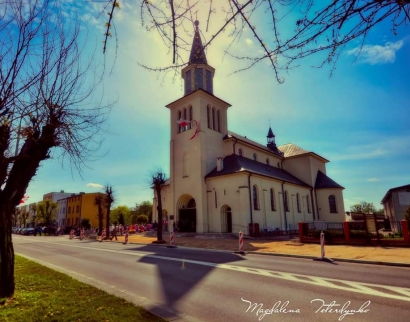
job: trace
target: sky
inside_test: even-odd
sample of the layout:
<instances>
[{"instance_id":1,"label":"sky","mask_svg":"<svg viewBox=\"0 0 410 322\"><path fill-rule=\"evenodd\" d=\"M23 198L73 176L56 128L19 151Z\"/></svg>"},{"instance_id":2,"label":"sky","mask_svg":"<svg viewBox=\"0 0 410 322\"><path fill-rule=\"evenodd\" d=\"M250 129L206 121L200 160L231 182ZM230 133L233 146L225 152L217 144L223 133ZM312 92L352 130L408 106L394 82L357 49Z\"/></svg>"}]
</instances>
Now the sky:
<instances>
[{"instance_id":1,"label":"sky","mask_svg":"<svg viewBox=\"0 0 410 322\"><path fill-rule=\"evenodd\" d=\"M410 70L410 28L399 28L397 35L393 35L389 24L383 24L372 29L358 58L358 43L349 44L338 62L336 70L330 78L330 68L311 68L319 62L319 56L313 56L298 62L300 66L284 74L285 82L279 85L267 61L262 62L247 71L234 73L243 66L243 62L223 54L227 47L229 30L223 33L208 47L206 52L208 63L216 69L214 81L214 94L232 105L228 111L228 129L262 144L266 144L266 136L270 125L276 137L277 145L292 143L328 159L327 175L345 188L343 192L346 212L353 205L364 201L373 203L377 209L385 193L391 188L410 183L410 84L408 77ZM27 189L28 203L42 200L43 194L62 190L73 193L102 191L102 187L107 184L113 187L116 199L113 206L124 205L131 206L153 198L149 183L150 174L160 167L169 175L169 149L170 131L169 112L165 105L184 96L181 75L166 74L144 69L141 65L160 67L172 65L172 55L163 44L159 35L154 31L149 32L141 23L139 10L140 0L122 0L120 9L115 12L115 36L109 39L106 54L102 53L105 15L97 15L102 9L102 3L65 1L67 18L76 14L80 16L86 37L86 52L94 53L94 58L105 71L103 87L104 99L117 101L108 120L109 129L96 161L88 163L79 174L57 158L44 161ZM198 14L203 41L209 40L224 19L219 11L210 18L210 30L206 32L208 1L203 1ZM250 55L260 52L261 48L248 29L230 49L235 53ZM269 38L270 24L259 24L257 29ZM252 15L254 23L263 21L264 16ZM181 51L181 57L186 61L190 53ZM189 47L192 39L186 36Z\"/></svg>"}]
</instances>

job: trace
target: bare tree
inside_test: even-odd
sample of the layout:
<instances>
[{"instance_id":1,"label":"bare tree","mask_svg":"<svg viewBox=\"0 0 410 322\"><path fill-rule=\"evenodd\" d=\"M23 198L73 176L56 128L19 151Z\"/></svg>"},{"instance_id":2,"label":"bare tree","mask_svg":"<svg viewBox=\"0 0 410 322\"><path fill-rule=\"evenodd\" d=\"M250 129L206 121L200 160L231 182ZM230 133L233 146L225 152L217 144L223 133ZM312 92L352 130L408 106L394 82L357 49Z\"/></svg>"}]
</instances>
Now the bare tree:
<instances>
[{"instance_id":1,"label":"bare tree","mask_svg":"<svg viewBox=\"0 0 410 322\"><path fill-rule=\"evenodd\" d=\"M62 161L68 159L73 169L81 170L82 165L92 157L101 144L100 135L104 130L103 125L111 106L101 106L101 98L95 103L92 96L96 88L93 77L87 77L94 67L92 57L87 65L82 58L82 49L78 43L81 22L77 21L70 25L63 19L58 7L59 3L49 0L28 1L5 0L0 8L0 174L0 298L13 296L14 290L14 251L11 239L11 215L23 197L29 183L38 170L41 162L53 156Z\"/></svg>"},{"instance_id":2,"label":"bare tree","mask_svg":"<svg viewBox=\"0 0 410 322\"><path fill-rule=\"evenodd\" d=\"M104 187L105 197L105 204L107 212L106 213L106 228L107 234L106 238L108 239L110 230L109 231L110 223L110 215L111 207L115 200L114 193L112 187L113 186L107 185Z\"/></svg>"},{"instance_id":3,"label":"bare tree","mask_svg":"<svg viewBox=\"0 0 410 322\"><path fill-rule=\"evenodd\" d=\"M97 206L97 215L99 226L98 232L98 236L101 236L103 228L104 213L103 208L104 202L104 198L102 194L99 194L95 196L94 204Z\"/></svg>"},{"instance_id":4,"label":"bare tree","mask_svg":"<svg viewBox=\"0 0 410 322\"><path fill-rule=\"evenodd\" d=\"M157 203L158 218L157 235L157 241L154 241L154 243L166 243L163 239L162 232L163 219L162 200L162 194L161 196L162 189L167 180L166 174L165 174L163 170L159 168L152 174L150 182L151 187L154 189L156 197Z\"/></svg>"},{"instance_id":5,"label":"bare tree","mask_svg":"<svg viewBox=\"0 0 410 322\"><path fill-rule=\"evenodd\" d=\"M282 74L297 66L300 60L315 53L319 59L316 68L329 64L332 73L341 54L350 43L355 43L352 54L359 55L370 31L377 25L383 22L390 23L392 33L396 35L400 26L408 26L410 22L410 0L338 0L321 2L309 0L244 0L216 1L210 0L206 23L203 29L207 31L212 26L212 34L204 46L210 45L222 32L228 33L231 40L227 45L226 54L245 62L245 66L236 71L245 70L265 60L269 62L279 83L283 82ZM141 21L148 31L157 31L173 57L169 66L157 66L149 69L161 71L175 70L178 74L180 67L187 63L180 54L189 50L191 43L185 39L183 35L192 35L192 25L203 2L192 0L160 0L156 1L142 0L140 8ZM241 51L235 51L232 45L245 36L255 39L261 50L253 50L251 55L241 56ZM109 20L106 24L107 30L104 45L105 52L108 37L113 24L114 9L119 9L117 0L106 0L113 6L107 10Z\"/></svg>"}]
</instances>

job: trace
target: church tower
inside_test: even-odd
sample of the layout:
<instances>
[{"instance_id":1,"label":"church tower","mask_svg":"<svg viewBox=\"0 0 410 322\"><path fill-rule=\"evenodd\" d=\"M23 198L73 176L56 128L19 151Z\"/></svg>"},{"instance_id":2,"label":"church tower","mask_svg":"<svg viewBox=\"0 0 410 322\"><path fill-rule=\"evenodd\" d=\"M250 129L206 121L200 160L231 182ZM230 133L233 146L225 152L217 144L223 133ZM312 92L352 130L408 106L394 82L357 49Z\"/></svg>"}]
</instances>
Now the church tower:
<instances>
[{"instance_id":1,"label":"church tower","mask_svg":"<svg viewBox=\"0 0 410 322\"><path fill-rule=\"evenodd\" d=\"M175 218L177 226L182 220L184 225L183 231L204 232L208 231L207 208L207 191L204 177L216 167L217 159L224 156L223 137L228 134L227 121L227 110L231 105L214 95L213 81L215 69L208 64L203 44L200 37L199 22L195 21L194 25L195 31L188 63L182 70L182 78L184 82L184 96L166 106L170 111L170 128L171 132L170 151L170 190L173 203L172 209L167 209L168 213Z\"/></svg>"}]
</instances>

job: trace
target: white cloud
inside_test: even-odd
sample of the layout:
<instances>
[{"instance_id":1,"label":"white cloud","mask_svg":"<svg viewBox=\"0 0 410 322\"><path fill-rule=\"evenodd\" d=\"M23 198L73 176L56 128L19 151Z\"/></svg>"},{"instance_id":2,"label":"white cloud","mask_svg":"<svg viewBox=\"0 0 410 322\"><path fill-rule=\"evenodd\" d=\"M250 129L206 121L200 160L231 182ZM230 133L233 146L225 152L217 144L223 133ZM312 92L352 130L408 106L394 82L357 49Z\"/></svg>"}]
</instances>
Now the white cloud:
<instances>
[{"instance_id":1,"label":"white cloud","mask_svg":"<svg viewBox=\"0 0 410 322\"><path fill-rule=\"evenodd\" d=\"M85 186L89 187L101 189L105 188L104 187L103 185L96 183L89 183Z\"/></svg>"},{"instance_id":2,"label":"white cloud","mask_svg":"<svg viewBox=\"0 0 410 322\"><path fill-rule=\"evenodd\" d=\"M375 177L367 179L368 182L379 182L380 180L378 178Z\"/></svg>"},{"instance_id":3,"label":"white cloud","mask_svg":"<svg viewBox=\"0 0 410 322\"><path fill-rule=\"evenodd\" d=\"M348 51L347 50L347 54L350 55L359 56L360 61L371 64L371 65L387 63L393 63L396 58L396 52L403 46L404 42L403 40L400 40L396 42L386 42L385 46L377 45L364 45L362 48L359 46Z\"/></svg>"},{"instance_id":4,"label":"white cloud","mask_svg":"<svg viewBox=\"0 0 410 322\"><path fill-rule=\"evenodd\" d=\"M252 46L253 45L253 41L251 39L247 38L246 39L245 41L247 45Z\"/></svg>"}]
</instances>

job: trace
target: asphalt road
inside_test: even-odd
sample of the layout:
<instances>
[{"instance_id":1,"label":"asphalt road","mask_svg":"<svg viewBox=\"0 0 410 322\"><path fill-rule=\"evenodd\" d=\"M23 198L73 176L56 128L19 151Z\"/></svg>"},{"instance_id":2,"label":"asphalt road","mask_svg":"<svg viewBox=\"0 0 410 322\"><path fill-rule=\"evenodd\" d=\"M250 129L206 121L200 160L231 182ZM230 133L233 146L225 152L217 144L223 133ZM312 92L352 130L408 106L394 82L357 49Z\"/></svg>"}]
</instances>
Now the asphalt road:
<instances>
[{"instance_id":1,"label":"asphalt road","mask_svg":"<svg viewBox=\"0 0 410 322\"><path fill-rule=\"evenodd\" d=\"M38 237L13 235L15 252L115 295L123 297L169 320L188 321L374 321L408 322L410 314L410 268L381 266L347 263L331 263L306 259L273 256L249 255L244 256L224 251L197 250L149 245L127 245L105 242L70 240L66 237Z\"/></svg>"}]
</instances>

